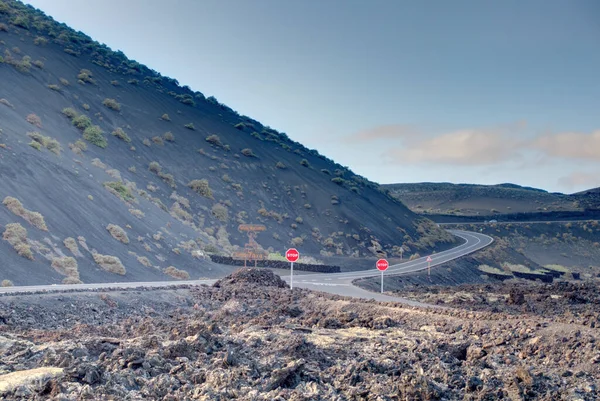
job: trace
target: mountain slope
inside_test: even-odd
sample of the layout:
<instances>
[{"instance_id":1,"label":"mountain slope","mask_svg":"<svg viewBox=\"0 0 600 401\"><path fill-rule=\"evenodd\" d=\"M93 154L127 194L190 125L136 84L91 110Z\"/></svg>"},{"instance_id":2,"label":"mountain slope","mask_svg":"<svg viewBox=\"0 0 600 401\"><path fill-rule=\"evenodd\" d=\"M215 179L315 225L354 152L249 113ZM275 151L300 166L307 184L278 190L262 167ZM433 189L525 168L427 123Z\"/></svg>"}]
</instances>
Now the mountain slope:
<instances>
[{"instance_id":1,"label":"mountain slope","mask_svg":"<svg viewBox=\"0 0 600 401\"><path fill-rule=\"evenodd\" d=\"M0 130L0 198L7 204L0 207L1 254L5 257L0 269L0 279L10 279L16 284L59 282L66 276L86 282L167 279L166 273L181 278L188 272L192 278L216 276L227 270L195 255L194 251L230 254L246 244L247 236L236 229L240 223L266 224L267 230L256 238L261 247L280 253L293 244L305 255L329 257L333 255L360 257L386 255L404 245L405 255L450 247L456 240L425 219L419 218L378 186L279 132L237 113L226 106L148 68L47 17L39 11L15 1L0 1ZM47 227L47 232L26 220L35 221L31 212L40 212ZM68 274L72 269L74 256L78 274ZM27 230L27 237L15 226L16 222ZM97 255L117 256L123 267L115 260Z\"/></svg>"}]
</instances>

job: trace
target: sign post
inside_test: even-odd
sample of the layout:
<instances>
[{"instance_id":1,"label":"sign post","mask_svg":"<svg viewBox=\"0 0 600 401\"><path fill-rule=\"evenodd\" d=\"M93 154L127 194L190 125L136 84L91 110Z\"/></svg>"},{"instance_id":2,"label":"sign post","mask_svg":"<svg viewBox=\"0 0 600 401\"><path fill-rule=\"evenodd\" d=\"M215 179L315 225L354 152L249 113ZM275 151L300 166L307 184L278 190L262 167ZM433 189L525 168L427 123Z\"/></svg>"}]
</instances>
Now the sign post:
<instances>
[{"instance_id":1,"label":"sign post","mask_svg":"<svg viewBox=\"0 0 600 401\"><path fill-rule=\"evenodd\" d=\"M299 253L295 248L291 248L286 251L285 257L291 264L290 287L290 289L293 289L293 268L294 262L296 262L299 258Z\"/></svg>"},{"instance_id":2,"label":"sign post","mask_svg":"<svg viewBox=\"0 0 600 401\"><path fill-rule=\"evenodd\" d=\"M381 293L385 292L384 291L383 288L383 282L384 272L389 266L389 264L387 260L385 259L379 259L376 264L376 268L381 271Z\"/></svg>"},{"instance_id":3,"label":"sign post","mask_svg":"<svg viewBox=\"0 0 600 401\"><path fill-rule=\"evenodd\" d=\"M402 261L403 258L403 254L404 250L403 247L400 247L400 255Z\"/></svg>"},{"instance_id":4,"label":"sign post","mask_svg":"<svg viewBox=\"0 0 600 401\"><path fill-rule=\"evenodd\" d=\"M426 260L428 263L428 276L430 276L431 266L432 259L431 256L428 256Z\"/></svg>"}]
</instances>

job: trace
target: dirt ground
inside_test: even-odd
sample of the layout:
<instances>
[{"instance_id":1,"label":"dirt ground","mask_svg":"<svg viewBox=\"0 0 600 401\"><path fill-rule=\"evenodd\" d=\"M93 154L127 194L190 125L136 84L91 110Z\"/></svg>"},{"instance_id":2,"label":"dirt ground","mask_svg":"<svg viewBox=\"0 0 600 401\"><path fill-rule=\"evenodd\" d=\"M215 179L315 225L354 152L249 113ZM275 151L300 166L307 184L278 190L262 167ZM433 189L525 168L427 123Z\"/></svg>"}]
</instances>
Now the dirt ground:
<instances>
[{"instance_id":1,"label":"dirt ground","mask_svg":"<svg viewBox=\"0 0 600 401\"><path fill-rule=\"evenodd\" d=\"M576 301L569 294L580 294L579 289L558 287L542 294L559 295L566 301L552 313L511 310L419 309L394 303L354 300L301 289L290 291L283 281L269 271L241 270L210 287L180 287L176 289L60 293L0 297L0 398L8 400L160 400L494 400L498 399L593 400L599 397L600 357L597 326L592 326L582 311L598 311L598 291L586 286L586 295ZM579 315L571 317L572 305L578 305ZM523 306L531 302L527 294Z\"/></svg>"}]
</instances>

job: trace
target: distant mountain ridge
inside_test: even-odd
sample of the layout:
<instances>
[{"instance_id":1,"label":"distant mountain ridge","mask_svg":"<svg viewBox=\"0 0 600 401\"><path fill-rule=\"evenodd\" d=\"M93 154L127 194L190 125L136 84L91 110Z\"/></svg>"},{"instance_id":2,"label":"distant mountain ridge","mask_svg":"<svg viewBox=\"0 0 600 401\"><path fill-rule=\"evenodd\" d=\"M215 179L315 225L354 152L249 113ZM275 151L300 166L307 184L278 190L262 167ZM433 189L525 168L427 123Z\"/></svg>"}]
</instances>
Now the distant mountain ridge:
<instances>
[{"instance_id":1,"label":"distant mountain ridge","mask_svg":"<svg viewBox=\"0 0 600 401\"><path fill-rule=\"evenodd\" d=\"M595 190L569 195L558 193L551 193L541 189L506 183L495 185L461 184L424 182L420 183L387 184L382 186L404 203L414 212L422 214L443 214L473 216L478 215L487 216L497 214L576 211L595 210L599 207L600 203L593 195Z\"/></svg>"}]
</instances>

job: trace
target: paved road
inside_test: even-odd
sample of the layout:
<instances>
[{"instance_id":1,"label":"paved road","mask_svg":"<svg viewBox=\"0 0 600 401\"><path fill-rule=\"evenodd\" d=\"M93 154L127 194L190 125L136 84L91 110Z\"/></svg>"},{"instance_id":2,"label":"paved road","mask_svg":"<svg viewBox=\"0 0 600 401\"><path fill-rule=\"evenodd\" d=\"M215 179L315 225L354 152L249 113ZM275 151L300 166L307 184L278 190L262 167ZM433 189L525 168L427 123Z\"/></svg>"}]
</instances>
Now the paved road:
<instances>
[{"instance_id":1,"label":"paved road","mask_svg":"<svg viewBox=\"0 0 600 401\"><path fill-rule=\"evenodd\" d=\"M373 270L326 274L295 275L293 280L294 288L299 287L341 295L383 301L399 301L411 305L423 305L416 302L383 294L370 292L357 287L351 284L355 279L371 277L380 277L381 273L374 266ZM0 288L0 293L29 292L76 289L127 288L148 287L158 288L176 285L189 284L195 285L202 284L212 285L216 280L190 280L186 281L115 283L82 284L76 285L53 285L25 286ZM453 234L464 239L464 243L454 248L432 255L431 268L469 254L490 245L494 240L490 237L480 233L455 230L448 230ZM384 274L388 276L419 271L429 268L425 256L418 259L390 266ZM289 283L291 278L287 275L281 278Z\"/></svg>"},{"instance_id":2,"label":"paved road","mask_svg":"<svg viewBox=\"0 0 600 401\"><path fill-rule=\"evenodd\" d=\"M435 223L441 226L452 226L477 225L507 224L519 224L523 225L532 224L558 223L577 223L595 221L600 221L600 220L596 219L580 219L576 220L552 220L530 221L498 221L494 223L484 222L481 221L477 222L463 222L441 223Z\"/></svg>"}]
</instances>

